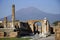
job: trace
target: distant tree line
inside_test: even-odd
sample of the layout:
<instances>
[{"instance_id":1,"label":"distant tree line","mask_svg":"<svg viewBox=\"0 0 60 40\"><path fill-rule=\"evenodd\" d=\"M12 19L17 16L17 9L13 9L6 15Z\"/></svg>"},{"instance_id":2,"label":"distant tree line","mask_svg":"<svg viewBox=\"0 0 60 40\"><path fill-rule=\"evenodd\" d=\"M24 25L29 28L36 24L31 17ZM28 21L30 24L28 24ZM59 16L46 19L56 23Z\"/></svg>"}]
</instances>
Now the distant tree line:
<instances>
[{"instance_id":1,"label":"distant tree line","mask_svg":"<svg viewBox=\"0 0 60 40\"><path fill-rule=\"evenodd\" d=\"M54 23L53 21L53 25L56 26L58 25L58 22L60 22L60 21L55 21Z\"/></svg>"}]
</instances>

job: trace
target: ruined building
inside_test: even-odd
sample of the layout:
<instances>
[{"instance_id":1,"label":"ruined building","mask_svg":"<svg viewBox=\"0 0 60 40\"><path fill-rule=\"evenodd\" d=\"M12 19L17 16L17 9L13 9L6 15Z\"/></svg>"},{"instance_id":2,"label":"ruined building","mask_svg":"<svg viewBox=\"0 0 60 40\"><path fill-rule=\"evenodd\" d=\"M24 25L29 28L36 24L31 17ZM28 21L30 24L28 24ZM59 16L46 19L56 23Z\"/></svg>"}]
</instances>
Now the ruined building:
<instances>
[{"instance_id":1,"label":"ruined building","mask_svg":"<svg viewBox=\"0 0 60 40\"><path fill-rule=\"evenodd\" d=\"M26 22L22 22L18 20L15 19L15 5L13 3L12 8L12 20L10 21L6 18L8 17L4 17L4 20L2 21L0 21L0 37L17 37L19 35L25 33L26 34L30 33L28 34L33 34L33 35L37 33L41 35L42 37L46 37L46 36L50 35L50 31L49 27L50 27L48 20L46 18L42 20L27 20ZM37 22L41 23L41 26L36 25ZM40 28L39 29L39 27L40 27ZM22 31L22 32L21 33L21 31Z\"/></svg>"}]
</instances>

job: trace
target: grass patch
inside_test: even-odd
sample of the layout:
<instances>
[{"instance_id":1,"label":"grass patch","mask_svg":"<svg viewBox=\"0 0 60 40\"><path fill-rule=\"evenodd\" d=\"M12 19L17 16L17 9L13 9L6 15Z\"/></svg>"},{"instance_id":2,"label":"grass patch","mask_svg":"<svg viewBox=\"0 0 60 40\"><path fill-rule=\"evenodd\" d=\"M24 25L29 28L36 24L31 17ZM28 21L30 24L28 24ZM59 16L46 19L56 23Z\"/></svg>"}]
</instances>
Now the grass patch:
<instances>
[{"instance_id":1,"label":"grass patch","mask_svg":"<svg viewBox=\"0 0 60 40\"><path fill-rule=\"evenodd\" d=\"M31 38L0 38L0 40L29 40Z\"/></svg>"}]
</instances>

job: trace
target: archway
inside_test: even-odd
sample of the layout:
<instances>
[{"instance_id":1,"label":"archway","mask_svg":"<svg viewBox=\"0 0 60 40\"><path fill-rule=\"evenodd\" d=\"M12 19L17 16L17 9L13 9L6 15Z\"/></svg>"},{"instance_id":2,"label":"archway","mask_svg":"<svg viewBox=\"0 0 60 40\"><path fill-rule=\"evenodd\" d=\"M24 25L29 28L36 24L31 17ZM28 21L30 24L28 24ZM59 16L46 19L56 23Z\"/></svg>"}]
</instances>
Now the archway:
<instances>
[{"instance_id":1,"label":"archway","mask_svg":"<svg viewBox=\"0 0 60 40\"><path fill-rule=\"evenodd\" d=\"M34 34L39 33L37 34L42 33L42 26L41 22L35 22L34 25Z\"/></svg>"}]
</instances>

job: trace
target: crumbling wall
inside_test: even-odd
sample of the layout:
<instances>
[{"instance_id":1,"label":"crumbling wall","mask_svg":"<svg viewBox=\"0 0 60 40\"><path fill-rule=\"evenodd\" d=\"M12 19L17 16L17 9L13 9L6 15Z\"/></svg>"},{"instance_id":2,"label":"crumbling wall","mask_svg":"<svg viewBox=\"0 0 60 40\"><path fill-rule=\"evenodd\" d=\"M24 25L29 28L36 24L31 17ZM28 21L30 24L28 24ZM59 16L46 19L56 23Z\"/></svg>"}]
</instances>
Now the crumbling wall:
<instances>
[{"instance_id":1,"label":"crumbling wall","mask_svg":"<svg viewBox=\"0 0 60 40\"><path fill-rule=\"evenodd\" d=\"M4 32L0 32L0 38L3 38L4 36Z\"/></svg>"},{"instance_id":2,"label":"crumbling wall","mask_svg":"<svg viewBox=\"0 0 60 40\"><path fill-rule=\"evenodd\" d=\"M60 27L58 28L56 28L55 31L55 40L60 40Z\"/></svg>"}]
</instances>

